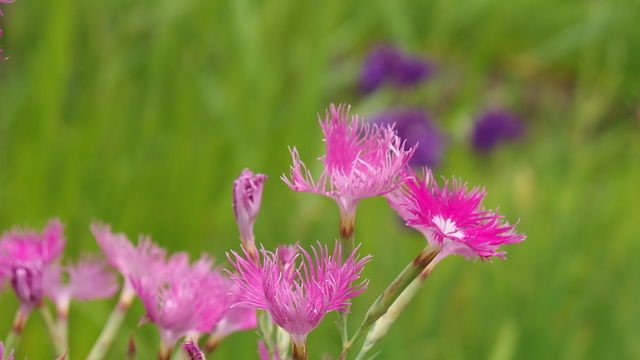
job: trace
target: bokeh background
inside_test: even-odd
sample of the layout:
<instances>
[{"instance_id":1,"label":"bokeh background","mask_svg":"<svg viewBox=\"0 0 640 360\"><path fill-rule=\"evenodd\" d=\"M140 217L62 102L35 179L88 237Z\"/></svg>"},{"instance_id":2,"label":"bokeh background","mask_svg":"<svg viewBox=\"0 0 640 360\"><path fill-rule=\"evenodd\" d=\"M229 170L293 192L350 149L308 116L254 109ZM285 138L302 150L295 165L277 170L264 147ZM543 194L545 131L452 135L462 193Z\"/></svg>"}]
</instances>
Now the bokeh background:
<instances>
[{"instance_id":1,"label":"bokeh background","mask_svg":"<svg viewBox=\"0 0 640 360\"><path fill-rule=\"evenodd\" d=\"M239 246L231 205L231 183L244 167L270 175L256 227L257 239L268 247L280 243L330 241L337 235L338 211L331 200L310 194L293 193L278 178L290 165L287 145L296 145L314 170L323 147L316 117L331 102L352 103L354 111L366 116L399 104L426 108L449 137L444 157L435 174L459 177L488 189L487 206L499 208L529 239L507 248L509 261L474 262L452 257L440 264L425 287L379 347L378 359L640 359L640 261L640 192L640 32L637 27L640 5L635 1L446 0L298 1L210 0L18 1L4 7L2 46L12 59L0 63L0 226L4 230L16 224L40 228L49 217L60 217L66 224L67 258L98 249L87 228L92 219L101 219L134 238L142 232L170 250L185 250L195 256L208 251L225 264L224 251ZM355 300L353 326L373 298L424 245L419 235L403 228L382 198L363 201L357 214L356 237L375 258L365 271L372 283L366 293ZM367 97L357 90L358 74L366 54L381 42L433 60L439 71L427 83L410 91L384 88ZM496 104L517 113L527 125L526 137L480 156L468 142L474 116L483 108ZM83 357L97 336L115 300L72 304L71 321L71 351L76 360ZM153 359L158 335L151 325L136 326L144 310L137 302L108 358L122 359L128 336L134 333L141 359ZM17 358L52 359L42 320L36 315L29 322ZM232 334L212 359L257 359L254 333ZM336 353L340 342L330 314L310 338L311 359ZM0 333L8 330L17 304L11 292L0 293Z\"/></svg>"}]
</instances>

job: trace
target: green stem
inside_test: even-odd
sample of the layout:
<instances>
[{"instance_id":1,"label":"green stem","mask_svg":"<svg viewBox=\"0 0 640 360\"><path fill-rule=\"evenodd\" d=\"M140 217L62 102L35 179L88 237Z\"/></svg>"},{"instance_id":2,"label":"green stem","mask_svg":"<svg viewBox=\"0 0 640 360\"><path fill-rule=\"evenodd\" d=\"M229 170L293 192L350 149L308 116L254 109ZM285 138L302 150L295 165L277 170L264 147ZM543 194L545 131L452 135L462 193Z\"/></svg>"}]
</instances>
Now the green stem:
<instances>
[{"instance_id":1,"label":"green stem","mask_svg":"<svg viewBox=\"0 0 640 360\"><path fill-rule=\"evenodd\" d=\"M348 213L341 211L340 222L340 240L342 247L342 256L343 260L349 257L355 248L354 230L355 224L355 208L352 213ZM349 312L347 307L346 311L337 312L337 319L336 324L339 330L343 346L348 342L348 320Z\"/></svg>"},{"instance_id":2,"label":"green stem","mask_svg":"<svg viewBox=\"0 0 640 360\"><path fill-rule=\"evenodd\" d=\"M412 262L405 267L402 271L387 287L369 308L362 323L350 340L343 345L343 350L339 359L344 359L349 350L354 344L379 318L385 314L391 305L398 297L429 264L436 256L441 249L429 246L423 250Z\"/></svg>"},{"instance_id":3,"label":"green stem","mask_svg":"<svg viewBox=\"0 0 640 360\"><path fill-rule=\"evenodd\" d=\"M274 325L269 314L266 310L258 309L257 308L256 312L258 323L258 334L268 351L270 355L274 353L275 346L273 337Z\"/></svg>"},{"instance_id":4,"label":"green stem","mask_svg":"<svg viewBox=\"0 0 640 360\"><path fill-rule=\"evenodd\" d=\"M4 341L5 351L2 355L5 360L8 356L12 349L16 348L20 341L26 323L29 317L31 309L26 309L21 306L16 313L12 327Z\"/></svg>"},{"instance_id":5,"label":"green stem","mask_svg":"<svg viewBox=\"0 0 640 360\"><path fill-rule=\"evenodd\" d=\"M112 312L99 337L87 357L87 360L100 360L104 358L118 330L121 325L128 310L132 303L134 296L133 291L129 285L125 284L121 292L118 303Z\"/></svg>"},{"instance_id":6,"label":"green stem","mask_svg":"<svg viewBox=\"0 0 640 360\"><path fill-rule=\"evenodd\" d=\"M377 320L369 331L366 337L362 348L356 358L356 360L362 360L375 344L386 335L391 326L415 296L424 284L426 280L433 270L438 262L437 260L431 262L418 277L414 280L409 285L392 304L388 309L386 313Z\"/></svg>"},{"instance_id":7,"label":"green stem","mask_svg":"<svg viewBox=\"0 0 640 360\"><path fill-rule=\"evenodd\" d=\"M60 332L60 324L57 324L53 319L53 317L46 304L42 303L38 307L50 336L53 345L57 356L62 356L65 352L67 348L65 341L62 334Z\"/></svg>"}]
</instances>

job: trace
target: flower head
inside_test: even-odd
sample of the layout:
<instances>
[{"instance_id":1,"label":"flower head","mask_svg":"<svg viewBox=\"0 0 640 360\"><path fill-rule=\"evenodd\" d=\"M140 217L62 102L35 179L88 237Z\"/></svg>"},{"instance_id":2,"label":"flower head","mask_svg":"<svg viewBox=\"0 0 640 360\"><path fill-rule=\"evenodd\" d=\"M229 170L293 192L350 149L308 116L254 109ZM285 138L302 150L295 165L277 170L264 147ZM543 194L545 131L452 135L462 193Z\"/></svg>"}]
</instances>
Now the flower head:
<instances>
[{"instance_id":1,"label":"flower head","mask_svg":"<svg viewBox=\"0 0 640 360\"><path fill-rule=\"evenodd\" d=\"M0 268L5 275L10 278L11 284L24 309L27 310L40 303L44 294L43 289L43 280L44 274L59 258L65 245L65 239L63 235L63 225L57 220L50 220L40 234L30 230L14 229L2 235L0 239Z\"/></svg>"},{"instance_id":2,"label":"flower head","mask_svg":"<svg viewBox=\"0 0 640 360\"><path fill-rule=\"evenodd\" d=\"M387 197L394 209L404 218L408 225L413 227L425 234L430 244L441 248L439 259L451 254L456 254L468 257L479 257L487 259L495 256L504 258L505 252L499 250L500 245L515 243L525 240L525 236L515 232L515 225L510 225L504 221L504 217L491 210L485 210L481 205L483 199L486 194L486 190L475 187L469 190L466 184L454 179L451 184L446 181L442 187L437 184L429 170L425 168L425 173L422 179L415 175L407 181L405 186Z\"/></svg>"},{"instance_id":3,"label":"flower head","mask_svg":"<svg viewBox=\"0 0 640 360\"><path fill-rule=\"evenodd\" d=\"M179 253L172 256L164 262L162 266L156 266L145 272L139 272L130 276L131 284L145 306L146 312L145 318L155 324L159 329L163 342L170 346L174 345L179 338L190 332L211 332L219 320L223 317L230 307L232 299L229 293L233 283L218 270L211 268L212 262L208 258L204 257L190 265L186 254Z\"/></svg>"},{"instance_id":4,"label":"flower head","mask_svg":"<svg viewBox=\"0 0 640 360\"><path fill-rule=\"evenodd\" d=\"M343 215L353 215L360 199L387 194L397 188L404 179L404 168L413 154L414 148L406 149L405 143L396 133L393 126L382 126L366 123L357 116L349 117L349 107L331 105L324 119L319 121L325 136L326 154L320 158L324 165L324 169L316 181L301 160L295 147L291 151L293 162L288 180L283 174L282 178L289 187L295 191L318 193L332 198L336 201Z\"/></svg>"},{"instance_id":5,"label":"flower head","mask_svg":"<svg viewBox=\"0 0 640 360\"><path fill-rule=\"evenodd\" d=\"M364 266L371 257L357 258L357 249L352 252L344 262L341 262L342 252L340 245L336 243L333 253L329 253L327 247L318 244L317 248L312 248L311 254L301 247L297 256L299 264L288 267L281 267L278 253L261 249L262 263L256 263L246 259L232 251L228 258L237 271L237 275L232 275L240 289L241 298L239 304L267 310L275 323L288 332L295 343L302 344L308 333L318 325L328 311L347 311L350 299L366 290L367 282L363 281L357 284L353 284L360 276Z\"/></svg>"},{"instance_id":6,"label":"flower head","mask_svg":"<svg viewBox=\"0 0 640 360\"><path fill-rule=\"evenodd\" d=\"M130 289L129 278L132 275L152 271L153 268L162 267L166 256L166 251L152 242L150 238L141 236L136 247L128 240L127 236L121 233L113 233L110 226L95 221L91 226L91 230L108 261L113 267L121 273L125 280L125 290Z\"/></svg>"},{"instance_id":7,"label":"flower head","mask_svg":"<svg viewBox=\"0 0 640 360\"><path fill-rule=\"evenodd\" d=\"M104 261L91 257L87 256L82 258L76 263L64 267L57 265L51 266L45 274L44 289L45 294L48 296L58 305L59 309L63 309L67 307L69 302L72 298L80 300L90 300L104 298L108 298L114 295L118 288L115 275L107 269L107 265ZM66 277L69 280L65 283L61 280Z\"/></svg>"},{"instance_id":8,"label":"flower head","mask_svg":"<svg viewBox=\"0 0 640 360\"><path fill-rule=\"evenodd\" d=\"M438 127L434 124L432 120L422 109L414 108L401 108L389 110L375 116L371 121L382 126L395 125L398 136L406 140L408 145L416 147L415 153L408 163L413 167L419 167L426 166L433 167L437 166L441 163L446 139L444 135Z\"/></svg>"},{"instance_id":9,"label":"flower head","mask_svg":"<svg viewBox=\"0 0 640 360\"><path fill-rule=\"evenodd\" d=\"M491 110L485 112L478 117L474 125L472 136L472 143L475 149L480 152L488 152L502 142L518 139L523 135L525 128L524 124L514 115L504 110Z\"/></svg>"},{"instance_id":10,"label":"flower head","mask_svg":"<svg viewBox=\"0 0 640 360\"><path fill-rule=\"evenodd\" d=\"M0 360L3 360L4 358L4 345L2 341L0 341ZM14 360L13 350L11 350L8 355L6 359L7 360Z\"/></svg>"},{"instance_id":11,"label":"flower head","mask_svg":"<svg viewBox=\"0 0 640 360\"><path fill-rule=\"evenodd\" d=\"M385 82L390 82L401 88L409 87L417 85L431 77L435 72L435 66L431 63L418 57L403 52L396 48L389 46L378 46L372 50L366 58L360 73L360 78L359 82L360 90L364 93L370 93L374 91Z\"/></svg>"},{"instance_id":12,"label":"flower head","mask_svg":"<svg viewBox=\"0 0 640 360\"><path fill-rule=\"evenodd\" d=\"M263 184L266 180L268 176L261 174L254 174L248 169L244 169L239 177L234 181L233 192L233 206L234 214L241 236L242 241L245 247L252 245L254 241L253 226L261 204L263 188Z\"/></svg>"}]
</instances>

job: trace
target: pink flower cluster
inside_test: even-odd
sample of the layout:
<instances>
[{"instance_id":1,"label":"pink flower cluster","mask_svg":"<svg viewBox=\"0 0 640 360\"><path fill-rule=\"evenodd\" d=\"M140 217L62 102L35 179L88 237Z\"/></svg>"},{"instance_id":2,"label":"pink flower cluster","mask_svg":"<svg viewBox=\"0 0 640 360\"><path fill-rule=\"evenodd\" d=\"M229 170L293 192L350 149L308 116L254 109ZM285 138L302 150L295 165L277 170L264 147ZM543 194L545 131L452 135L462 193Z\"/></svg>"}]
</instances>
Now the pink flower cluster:
<instances>
[{"instance_id":1,"label":"pink flower cluster","mask_svg":"<svg viewBox=\"0 0 640 360\"><path fill-rule=\"evenodd\" d=\"M125 277L125 287L123 291L132 290L139 296L145 306L146 312L144 319L153 323L158 327L163 341L167 346L173 346L178 339L190 333L207 333L215 330L223 336L235 331L244 330L255 327L255 314L253 310L240 307L232 309L237 297L235 284L218 269L213 267L213 261L205 255L190 265L187 253L178 253L168 256L166 251L155 244L147 237L141 237L137 245L133 245L124 234L112 233L110 227L96 222L92 227L93 232L109 261Z\"/></svg>"}]
</instances>

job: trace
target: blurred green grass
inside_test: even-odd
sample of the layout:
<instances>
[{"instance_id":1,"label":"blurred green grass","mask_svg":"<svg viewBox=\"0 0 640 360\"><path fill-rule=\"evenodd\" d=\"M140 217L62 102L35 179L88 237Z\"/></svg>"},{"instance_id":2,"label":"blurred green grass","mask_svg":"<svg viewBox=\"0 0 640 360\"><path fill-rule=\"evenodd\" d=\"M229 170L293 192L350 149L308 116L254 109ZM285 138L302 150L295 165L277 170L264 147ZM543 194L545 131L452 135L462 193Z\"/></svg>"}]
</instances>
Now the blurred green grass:
<instances>
[{"instance_id":1,"label":"blurred green grass","mask_svg":"<svg viewBox=\"0 0 640 360\"><path fill-rule=\"evenodd\" d=\"M640 155L638 107L640 88L640 36L635 24L640 8L638 1L524 1L470 0L461 2L404 0L345 2L148 0L107 2L66 0L50 3L20 0L5 7L3 45L12 60L0 64L0 227L6 229L16 224L41 226L48 217L58 216L67 224L68 258L97 248L87 228L91 219L101 219L132 236L145 233L172 250L184 249L195 255L208 250L224 264L224 251L239 246L229 201L231 183L244 166L270 175L256 229L258 240L269 246L285 242L331 241L337 230L337 212L330 200L313 195L292 193L277 177L289 167L288 145L296 145L309 163L322 152L322 145L314 117L331 102L347 102L366 115L390 102L423 103L453 136L441 174L461 176L472 184L487 185L489 206L497 206L529 236L526 242L508 247L509 260L485 264L453 258L441 263L420 295L382 343L378 359L628 359L640 357L640 296L638 255ZM369 291L355 301L353 325L368 304L423 244L419 236L401 228L382 198L363 201L357 219L356 237L375 258L365 272L372 281ZM389 42L433 57L443 69L435 82L411 95L382 93L365 100L352 91L364 52L379 42ZM520 111L531 124L527 142L503 148L489 158L476 156L464 143L471 115L485 104L498 101ZM92 344L111 308L112 301L73 304L71 318L71 352L80 359ZM143 311L137 303L109 358L122 358L128 336L134 332L143 359L152 359L158 335L150 325L135 326ZM33 316L18 354L33 359L51 359L40 318ZM331 314L310 338L311 359L337 351L338 339ZM233 334L213 358L255 358L255 335ZM9 328L16 304L12 294L0 294L0 332Z\"/></svg>"}]
</instances>

